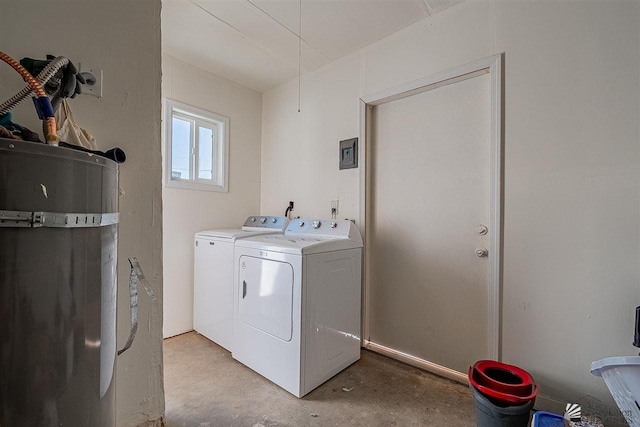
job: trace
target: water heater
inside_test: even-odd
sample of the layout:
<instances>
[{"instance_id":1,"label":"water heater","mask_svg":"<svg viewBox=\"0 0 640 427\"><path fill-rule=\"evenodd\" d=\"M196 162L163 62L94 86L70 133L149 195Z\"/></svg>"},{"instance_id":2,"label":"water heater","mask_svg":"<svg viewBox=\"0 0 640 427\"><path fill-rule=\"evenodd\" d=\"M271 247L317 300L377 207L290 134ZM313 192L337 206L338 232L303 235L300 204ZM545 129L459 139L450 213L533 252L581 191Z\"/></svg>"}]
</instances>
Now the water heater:
<instances>
[{"instance_id":1,"label":"water heater","mask_svg":"<svg viewBox=\"0 0 640 427\"><path fill-rule=\"evenodd\" d=\"M105 158L60 147L0 138L0 426L115 426L116 302L116 277L118 222L118 164Z\"/></svg>"}]
</instances>

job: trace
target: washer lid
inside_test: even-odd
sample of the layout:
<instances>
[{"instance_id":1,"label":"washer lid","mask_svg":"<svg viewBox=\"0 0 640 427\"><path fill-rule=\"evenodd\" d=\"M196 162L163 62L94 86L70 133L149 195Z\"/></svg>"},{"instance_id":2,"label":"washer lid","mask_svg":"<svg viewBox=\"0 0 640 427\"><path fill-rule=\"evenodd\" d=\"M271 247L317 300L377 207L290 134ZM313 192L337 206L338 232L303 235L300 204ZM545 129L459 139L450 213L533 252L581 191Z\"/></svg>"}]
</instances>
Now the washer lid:
<instances>
[{"instance_id":1,"label":"washer lid","mask_svg":"<svg viewBox=\"0 0 640 427\"><path fill-rule=\"evenodd\" d=\"M250 216L244 223L241 229L228 229L208 230L202 231L196 234L196 238L209 238L226 240L230 241L265 234L283 233L289 223L288 219L284 217L264 216Z\"/></svg>"},{"instance_id":2,"label":"washer lid","mask_svg":"<svg viewBox=\"0 0 640 427\"><path fill-rule=\"evenodd\" d=\"M202 231L196 234L196 238L200 238L222 240L233 242L237 240L260 235L279 233L279 230L261 229L222 229L220 230L210 230Z\"/></svg>"}]
</instances>

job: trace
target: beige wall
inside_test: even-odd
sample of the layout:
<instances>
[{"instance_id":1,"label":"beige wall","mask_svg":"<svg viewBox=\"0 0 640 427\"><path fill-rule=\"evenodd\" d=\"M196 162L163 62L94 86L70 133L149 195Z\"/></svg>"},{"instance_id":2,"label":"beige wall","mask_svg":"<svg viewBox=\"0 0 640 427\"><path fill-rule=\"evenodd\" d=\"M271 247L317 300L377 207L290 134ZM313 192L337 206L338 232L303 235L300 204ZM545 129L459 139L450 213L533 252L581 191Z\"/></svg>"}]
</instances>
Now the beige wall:
<instances>
[{"instance_id":1,"label":"beige wall","mask_svg":"<svg viewBox=\"0 0 640 427\"><path fill-rule=\"evenodd\" d=\"M72 100L71 104L79 123L94 135L101 150L117 146L126 150L127 162L120 167L120 185L125 194L120 198L120 219L118 255L118 348L122 347L128 335L129 325L128 285L129 271L128 257L137 257L149 281L159 296L158 301L152 303L143 290L140 294L139 328L133 347L117 359L117 425L125 427L159 418L164 412L164 401L162 367L162 251L161 147L160 132L161 97L160 0L128 1L20 1L2 0L0 4L0 30L1 50L18 59L27 56L42 58L48 53L68 56L75 62L81 62L104 70L104 97L100 99L82 96ZM4 100L25 85L15 72L3 72L0 96ZM38 131L40 127L30 101L14 111L14 119Z\"/></svg>"},{"instance_id":2,"label":"beige wall","mask_svg":"<svg viewBox=\"0 0 640 427\"><path fill-rule=\"evenodd\" d=\"M542 387L542 394L561 400L579 400L586 409L599 410L596 400L614 405L602 380L589 374L590 362L606 356L638 353L631 345L635 306L640 304L640 180L639 172L640 60L640 4L636 1L476 1L469 1L433 16L302 78L302 113L297 113L297 80L274 89L263 95L262 187L261 210L270 211L285 205L287 200L296 200L296 215L328 217L331 198L340 197L340 217L359 217L359 170L338 171L338 141L359 134L359 97L367 94L505 51L505 109L503 359L531 371ZM416 188L396 189L411 197Z\"/></svg>"},{"instance_id":3,"label":"beige wall","mask_svg":"<svg viewBox=\"0 0 640 427\"><path fill-rule=\"evenodd\" d=\"M339 200L338 218L358 218L359 202L359 169L338 170L338 159L339 141L358 136L359 110L358 98L362 95L361 64L360 54L355 54L339 60L317 72L302 76L301 112L297 113L298 91L297 80L263 94L262 139L262 172L261 211L267 213L284 213L289 201L295 201L293 216L309 217L313 216L329 218L331 214L331 200Z\"/></svg>"},{"instance_id":4,"label":"beige wall","mask_svg":"<svg viewBox=\"0 0 640 427\"><path fill-rule=\"evenodd\" d=\"M163 55L163 94L168 98L225 116L230 118L229 149L229 193L224 193L163 187L164 219L164 275L166 304L164 310L164 336L168 337L193 329L193 240L196 232L207 229L239 227L249 215L255 215L259 212L260 172L261 97L260 93L196 68L168 55Z\"/></svg>"}]
</instances>

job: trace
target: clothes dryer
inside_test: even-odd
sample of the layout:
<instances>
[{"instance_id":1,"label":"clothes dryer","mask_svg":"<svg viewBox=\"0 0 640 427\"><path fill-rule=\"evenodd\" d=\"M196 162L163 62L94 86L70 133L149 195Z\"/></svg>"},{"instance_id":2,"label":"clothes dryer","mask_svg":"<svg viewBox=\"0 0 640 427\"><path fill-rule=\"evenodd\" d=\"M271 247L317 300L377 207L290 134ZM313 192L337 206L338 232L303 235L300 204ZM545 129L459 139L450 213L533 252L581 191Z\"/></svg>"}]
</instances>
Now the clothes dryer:
<instances>
[{"instance_id":1,"label":"clothes dryer","mask_svg":"<svg viewBox=\"0 0 640 427\"><path fill-rule=\"evenodd\" d=\"M323 220L297 219L291 221L283 235L250 237L236 242L235 253L233 357L296 396L300 398L360 358L361 281L362 240L359 232L353 223L347 220Z\"/></svg>"},{"instance_id":2,"label":"clothes dryer","mask_svg":"<svg viewBox=\"0 0 640 427\"><path fill-rule=\"evenodd\" d=\"M241 229L208 230L200 232L195 235L194 262L194 330L228 350L232 352L233 290L233 266L234 244L239 239L260 235L283 233L290 220L284 217L263 216L251 216L246 220Z\"/></svg>"}]
</instances>

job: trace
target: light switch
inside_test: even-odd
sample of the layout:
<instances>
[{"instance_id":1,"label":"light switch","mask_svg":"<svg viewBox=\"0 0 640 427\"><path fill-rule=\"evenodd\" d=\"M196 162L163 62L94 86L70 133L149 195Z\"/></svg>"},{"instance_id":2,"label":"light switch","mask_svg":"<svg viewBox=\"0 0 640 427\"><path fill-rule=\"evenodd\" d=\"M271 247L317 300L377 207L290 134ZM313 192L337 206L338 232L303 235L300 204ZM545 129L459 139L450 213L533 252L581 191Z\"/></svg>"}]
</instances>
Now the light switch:
<instances>
[{"instance_id":1,"label":"light switch","mask_svg":"<svg viewBox=\"0 0 640 427\"><path fill-rule=\"evenodd\" d=\"M353 138L346 140L340 141L340 152L339 169L358 168L358 155L357 148L358 138Z\"/></svg>"}]
</instances>

